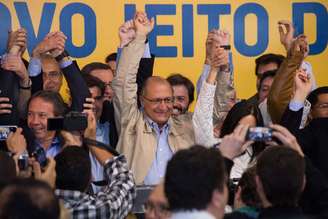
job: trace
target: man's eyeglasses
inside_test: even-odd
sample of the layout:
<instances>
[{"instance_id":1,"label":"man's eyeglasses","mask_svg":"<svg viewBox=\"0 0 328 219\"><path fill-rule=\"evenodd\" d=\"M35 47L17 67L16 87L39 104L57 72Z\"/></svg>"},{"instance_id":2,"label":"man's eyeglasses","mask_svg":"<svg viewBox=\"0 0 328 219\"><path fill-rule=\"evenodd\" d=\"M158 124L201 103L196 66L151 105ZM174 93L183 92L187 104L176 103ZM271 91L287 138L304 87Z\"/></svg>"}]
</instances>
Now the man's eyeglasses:
<instances>
[{"instance_id":1,"label":"man's eyeglasses","mask_svg":"<svg viewBox=\"0 0 328 219\"><path fill-rule=\"evenodd\" d=\"M161 98L150 99L144 96L143 97L144 99L150 102L155 105L158 105L164 102L166 104L173 104L174 100L174 98L173 97Z\"/></svg>"},{"instance_id":2,"label":"man's eyeglasses","mask_svg":"<svg viewBox=\"0 0 328 219\"><path fill-rule=\"evenodd\" d=\"M45 79L46 78L53 79L58 79L61 75L61 73L56 71L51 71L53 72L45 73L44 74Z\"/></svg>"}]
</instances>

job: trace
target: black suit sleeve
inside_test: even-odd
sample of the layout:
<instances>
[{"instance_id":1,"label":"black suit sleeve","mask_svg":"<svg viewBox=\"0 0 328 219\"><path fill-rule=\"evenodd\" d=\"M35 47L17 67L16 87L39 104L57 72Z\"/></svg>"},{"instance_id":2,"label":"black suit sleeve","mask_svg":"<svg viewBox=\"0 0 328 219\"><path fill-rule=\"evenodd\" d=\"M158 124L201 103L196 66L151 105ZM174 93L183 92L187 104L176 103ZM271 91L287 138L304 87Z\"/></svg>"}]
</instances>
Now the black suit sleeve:
<instances>
[{"instance_id":1,"label":"black suit sleeve","mask_svg":"<svg viewBox=\"0 0 328 219\"><path fill-rule=\"evenodd\" d=\"M139 96L142 89L144 83L147 79L153 75L153 69L155 57L153 54L151 58L142 58L139 64L139 66L137 76L137 84L138 88L137 92L138 96ZM138 100L138 107L140 107L139 97Z\"/></svg>"},{"instance_id":2,"label":"black suit sleeve","mask_svg":"<svg viewBox=\"0 0 328 219\"><path fill-rule=\"evenodd\" d=\"M36 76L30 77L31 81L32 81L31 92L32 95L38 91L43 90L43 81L42 76L43 72L40 73L40 74Z\"/></svg>"},{"instance_id":3,"label":"black suit sleeve","mask_svg":"<svg viewBox=\"0 0 328 219\"><path fill-rule=\"evenodd\" d=\"M302 120L303 110L305 108L302 108L297 111L293 111L289 109L289 107L288 105L282 117L280 124L281 125L285 127L294 135L298 135L299 131L299 128Z\"/></svg>"},{"instance_id":4,"label":"black suit sleeve","mask_svg":"<svg viewBox=\"0 0 328 219\"><path fill-rule=\"evenodd\" d=\"M19 121L18 111L17 109L17 105L19 93L19 84L17 75L14 72L10 71L0 68L0 97L7 97L10 99L9 103L12 104L11 114L0 114L0 125L17 125Z\"/></svg>"},{"instance_id":5,"label":"black suit sleeve","mask_svg":"<svg viewBox=\"0 0 328 219\"><path fill-rule=\"evenodd\" d=\"M84 104L86 98L91 96L87 85L83 78L80 70L75 60L74 62L70 65L62 69L62 71L68 84L70 90L72 101L71 108L69 108L73 111L77 111L82 112L83 110L83 102Z\"/></svg>"}]
</instances>

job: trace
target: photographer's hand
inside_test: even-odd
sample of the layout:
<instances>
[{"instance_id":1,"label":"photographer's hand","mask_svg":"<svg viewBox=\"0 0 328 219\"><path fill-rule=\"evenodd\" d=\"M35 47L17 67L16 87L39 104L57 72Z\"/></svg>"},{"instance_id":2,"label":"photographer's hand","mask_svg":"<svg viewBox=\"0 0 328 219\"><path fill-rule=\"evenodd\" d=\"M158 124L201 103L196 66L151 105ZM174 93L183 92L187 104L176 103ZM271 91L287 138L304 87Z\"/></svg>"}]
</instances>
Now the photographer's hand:
<instances>
[{"instance_id":1,"label":"photographer's hand","mask_svg":"<svg viewBox=\"0 0 328 219\"><path fill-rule=\"evenodd\" d=\"M269 127L273 129L272 137L273 136L280 140L284 146L286 146L296 151L303 157L304 157L304 154L295 136L288 131L289 130L284 127L276 124L269 125L271 126Z\"/></svg>"},{"instance_id":2,"label":"photographer's hand","mask_svg":"<svg viewBox=\"0 0 328 219\"><path fill-rule=\"evenodd\" d=\"M55 189L56 175L56 169L55 171L56 164L55 160L49 156L47 165L43 171L42 172L39 162L34 160L32 165L34 173L35 178L46 182L47 183L51 186L51 188Z\"/></svg>"},{"instance_id":3,"label":"photographer's hand","mask_svg":"<svg viewBox=\"0 0 328 219\"><path fill-rule=\"evenodd\" d=\"M26 151L27 146L25 138L22 133L22 128L17 128L16 132L12 133L14 132L9 133L8 137L6 140L6 142L8 150L18 156L22 154Z\"/></svg>"},{"instance_id":4,"label":"photographer's hand","mask_svg":"<svg viewBox=\"0 0 328 219\"><path fill-rule=\"evenodd\" d=\"M73 146L71 145L78 146L82 146L82 137L80 133L81 132L75 131L69 131L61 130L60 133L61 135L64 139L64 147L69 146Z\"/></svg>"},{"instance_id":5,"label":"photographer's hand","mask_svg":"<svg viewBox=\"0 0 328 219\"><path fill-rule=\"evenodd\" d=\"M108 151L97 147L92 145L88 145L91 152L102 165L105 165L106 162L114 156L109 152ZM88 115L88 126L86 130L85 129L84 137L87 138L94 140L96 140L96 121L95 116L93 113L89 112Z\"/></svg>"},{"instance_id":6,"label":"photographer's hand","mask_svg":"<svg viewBox=\"0 0 328 219\"><path fill-rule=\"evenodd\" d=\"M7 97L0 97L0 114L10 114L11 112L12 106L13 108L12 104L9 103L10 99Z\"/></svg>"},{"instance_id":7,"label":"photographer's hand","mask_svg":"<svg viewBox=\"0 0 328 219\"><path fill-rule=\"evenodd\" d=\"M253 143L252 141L247 141L246 143L246 137L248 130L249 126L240 124L235 129L232 134L227 135L223 138L221 143L218 147L224 157L225 157L232 160L233 159L241 154L246 150L249 145Z\"/></svg>"}]
</instances>

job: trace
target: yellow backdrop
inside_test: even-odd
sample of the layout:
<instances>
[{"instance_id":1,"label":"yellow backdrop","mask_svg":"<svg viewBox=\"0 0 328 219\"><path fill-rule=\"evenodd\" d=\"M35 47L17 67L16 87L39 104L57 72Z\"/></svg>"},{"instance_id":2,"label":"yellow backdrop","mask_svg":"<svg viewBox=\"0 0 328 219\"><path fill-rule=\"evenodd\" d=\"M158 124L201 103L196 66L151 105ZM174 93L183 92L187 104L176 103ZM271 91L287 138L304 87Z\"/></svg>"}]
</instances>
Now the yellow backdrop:
<instances>
[{"instance_id":1,"label":"yellow backdrop","mask_svg":"<svg viewBox=\"0 0 328 219\"><path fill-rule=\"evenodd\" d=\"M160 57L156 58L154 73L165 77L174 72L182 73L190 78L195 83L202 69L205 55L205 41L208 30L208 23L209 17L201 11L218 8L216 4L223 4L222 8L230 10L223 15L217 16L216 21L220 20L220 27L229 30L232 36L231 44L232 48L235 74L235 83L239 97L246 98L255 93L254 59L261 54L253 56L242 54L234 42L236 29L242 28L236 21L244 11L252 8L248 1L240 0L236 1L198 0L119 0L86 0L74 1L70 0L50 1L37 0L23 1L13 1L5 0L0 3L0 12L7 9L10 15L11 27L15 29L28 23L26 12L30 15L35 34L42 34L42 28L46 28L48 22L51 31L62 29L66 30L71 28L71 44L77 48L87 44L95 47L91 49L86 48L77 60L81 67L89 62L96 61L104 61L106 55L116 50L119 41L117 28L123 23L125 18L131 16L126 14L127 8L133 8L134 4L137 10L157 10L159 5L168 5L175 10L170 14L157 16L157 25L172 25L172 35L166 36L157 36L157 46L175 46L177 52L176 57ZM308 1L296 0L252 0L256 5L262 7L267 14L268 43L260 53L285 53L279 41L278 27L277 22L282 19L292 20L294 15L300 11L295 4L305 3ZM324 43L320 51L316 48L318 54L310 55L307 59L312 65L319 86L328 85L327 68L328 53L326 48L327 40L327 34L318 34L318 28L327 28L327 26L317 25L319 18L312 13L305 13L304 18L304 32L308 37L310 45L314 43L318 38ZM261 32L257 34L258 22L263 22L263 17L258 17L250 11L244 18L245 26L245 43L250 46L255 45L259 39L265 35ZM188 30L192 30L193 40L189 46L193 45L191 57L183 56L183 23L191 25ZM328 0L314 0L315 5L321 10L320 19L327 25L328 17L327 12ZM89 34L95 37L85 37L85 28L95 32ZM312 5L299 6L306 11L313 9ZM190 11L184 11L190 15L182 15L186 4ZM0 15L2 20L8 20L8 16ZM72 13L70 20L69 14L76 9L76 13ZM84 12L91 16L83 17ZM213 4L213 7L202 5ZM82 13L78 8L82 5ZM39 28L41 22L46 23ZM90 39L94 42L85 42ZM84 27L86 21L90 22ZM186 34L191 34L187 30Z\"/></svg>"}]
</instances>

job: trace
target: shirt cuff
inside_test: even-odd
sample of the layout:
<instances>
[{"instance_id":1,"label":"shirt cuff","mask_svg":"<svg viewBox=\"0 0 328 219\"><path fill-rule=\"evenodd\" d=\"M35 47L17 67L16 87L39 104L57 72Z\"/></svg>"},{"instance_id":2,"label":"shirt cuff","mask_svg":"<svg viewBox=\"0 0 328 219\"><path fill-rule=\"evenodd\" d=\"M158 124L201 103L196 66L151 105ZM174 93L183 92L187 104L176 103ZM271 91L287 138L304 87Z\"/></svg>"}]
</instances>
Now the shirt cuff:
<instances>
[{"instance_id":1,"label":"shirt cuff","mask_svg":"<svg viewBox=\"0 0 328 219\"><path fill-rule=\"evenodd\" d=\"M149 44L147 41L144 53L143 58L151 58L150 47L149 48Z\"/></svg>"},{"instance_id":2,"label":"shirt cuff","mask_svg":"<svg viewBox=\"0 0 328 219\"><path fill-rule=\"evenodd\" d=\"M61 61L59 64L60 68L63 69L67 67L73 63L72 60L69 60L65 61Z\"/></svg>"},{"instance_id":3,"label":"shirt cuff","mask_svg":"<svg viewBox=\"0 0 328 219\"><path fill-rule=\"evenodd\" d=\"M289 109L292 111L298 111L302 108L304 107L304 102L302 102L291 100L289 104Z\"/></svg>"},{"instance_id":4,"label":"shirt cuff","mask_svg":"<svg viewBox=\"0 0 328 219\"><path fill-rule=\"evenodd\" d=\"M41 72L41 60L37 58L32 57L30 60L29 64L28 69L29 76L33 77L38 76Z\"/></svg>"}]
</instances>

